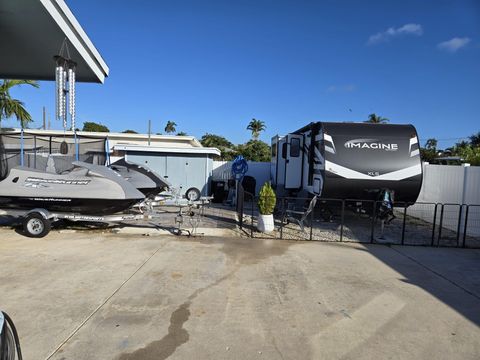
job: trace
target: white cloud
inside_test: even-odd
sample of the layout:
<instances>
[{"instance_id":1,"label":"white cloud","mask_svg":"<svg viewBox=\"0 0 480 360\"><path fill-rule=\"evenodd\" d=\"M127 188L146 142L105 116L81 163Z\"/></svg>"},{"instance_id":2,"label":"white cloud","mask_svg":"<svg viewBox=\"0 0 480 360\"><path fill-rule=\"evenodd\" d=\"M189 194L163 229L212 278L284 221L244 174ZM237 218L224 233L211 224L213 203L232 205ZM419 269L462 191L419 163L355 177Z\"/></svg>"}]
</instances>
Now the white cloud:
<instances>
[{"instance_id":1,"label":"white cloud","mask_svg":"<svg viewBox=\"0 0 480 360\"><path fill-rule=\"evenodd\" d=\"M368 45L372 45L377 44L383 42L387 42L396 37L404 35L410 35L421 36L423 33L423 29L421 25L417 24L410 23L402 26L403 27L395 28L391 27L384 31L370 36L367 43Z\"/></svg>"},{"instance_id":2,"label":"white cloud","mask_svg":"<svg viewBox=\"0 0 480 360\"><path fill-rule=\"evenodd\" d=\"M353 84L347 84L345 85L332 85L327 88L326 91L330 93L337 92L351 92L355 90L356 88L357 87Z\"/></svg>"},{"instance_id":3,"label":"white cloud","mask_svg":"<svg viewBox=\"0 0 480 360\"><path fill-rule=\"evenodd\" d=\"M466 46L471 40L471 39L467 37L461 38L456 37L446 41L442 42L437 45L439 49L453 53Z\"/></svg>"}]
</instances>

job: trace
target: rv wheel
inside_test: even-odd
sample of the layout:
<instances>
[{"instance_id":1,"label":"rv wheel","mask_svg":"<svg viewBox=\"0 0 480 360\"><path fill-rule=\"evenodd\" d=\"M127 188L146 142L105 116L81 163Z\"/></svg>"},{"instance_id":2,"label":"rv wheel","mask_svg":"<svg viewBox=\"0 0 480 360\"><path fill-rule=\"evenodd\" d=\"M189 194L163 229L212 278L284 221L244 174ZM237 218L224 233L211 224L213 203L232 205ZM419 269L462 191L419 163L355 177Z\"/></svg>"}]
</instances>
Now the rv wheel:
<instances>
[{"instance_id":1,"label":"rv wheel","mask_svg":"<svg viewBox=\"0 0 480 360\"><path fill-rule=\"evenodd\" d=\"M23 222L23 228L26 235L30 237L40 238L46 236L49 232L51 228L51 224L49 220L44 218L41 214L37 213L31 213L26 216Z\"/></svg>"},{"instance_id":2,"label":"rv wheel","mask_svg":"<svg viewBox=\"0 0 480 360\"><path fill-rule=\"evenodd\" d=\"M199 190L196 188L191 188L187 190L185 194L186 199L190 200L191 201L195 201L199 200L201 195Z\"/></svg>"}]
</instances>

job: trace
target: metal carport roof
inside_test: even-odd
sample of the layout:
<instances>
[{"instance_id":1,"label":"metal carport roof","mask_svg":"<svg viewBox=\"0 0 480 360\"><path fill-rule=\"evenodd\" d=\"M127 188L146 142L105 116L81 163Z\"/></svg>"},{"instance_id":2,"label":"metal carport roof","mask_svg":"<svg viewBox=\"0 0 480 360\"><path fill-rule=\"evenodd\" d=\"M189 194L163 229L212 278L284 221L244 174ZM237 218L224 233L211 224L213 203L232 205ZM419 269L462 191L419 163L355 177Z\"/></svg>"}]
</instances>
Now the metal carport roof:
<instances>
[{"instance_id":1,"label":"metal carport roof","mask_svg":"<svg viewBox=\"0 0 480 360\"><path fill-rule=\"evenodd\" d=\"M107 65L66 4L63 0L0 0L0 78L42 80L55 80L55 64L53 56L58 54L64 40L66 37L72 60L77 63L76 77L77 81L103 83L109 72Z\"/></svg>"}]
</instances>

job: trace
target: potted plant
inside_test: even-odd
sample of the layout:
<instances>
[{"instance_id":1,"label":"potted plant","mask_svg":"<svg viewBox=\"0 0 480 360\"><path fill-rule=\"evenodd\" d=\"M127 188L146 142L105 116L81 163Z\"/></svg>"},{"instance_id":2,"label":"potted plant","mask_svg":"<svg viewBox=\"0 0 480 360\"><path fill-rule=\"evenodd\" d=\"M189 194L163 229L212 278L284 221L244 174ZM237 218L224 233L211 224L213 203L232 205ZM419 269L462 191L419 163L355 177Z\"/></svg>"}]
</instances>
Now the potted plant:
<instances>
[{"instance_id":1,"label":"potted plant","mask_svg":"<svg viewBox=\"0 0 480 360\"><path fill-rule=\"evenodd\" d=\"M259 214L257 225L257 229L262 232L270 232L274 230L274 226L273 213L276 203L276 196L269 182L266 182L262 187L259 194L258 205L260 216Z\"/></svg>"}]
</instances>

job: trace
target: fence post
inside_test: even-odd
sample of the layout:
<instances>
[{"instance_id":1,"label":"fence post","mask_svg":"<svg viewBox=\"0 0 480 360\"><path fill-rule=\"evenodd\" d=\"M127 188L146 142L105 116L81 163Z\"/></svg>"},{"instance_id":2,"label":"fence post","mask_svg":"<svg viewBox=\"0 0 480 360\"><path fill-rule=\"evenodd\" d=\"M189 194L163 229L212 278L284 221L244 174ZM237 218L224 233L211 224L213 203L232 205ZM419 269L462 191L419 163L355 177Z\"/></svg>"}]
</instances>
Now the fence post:
<instances>
[{"instance_id":1,"label":"fence post","mask_svg":"<svg viewBox=\"0 0 480 360\"><path fill-rule=\"evenodd\" d=\"M406 224L407 208L407 204L404 204L404 208L403 221L402 230L401 245L404 245L405 231Z\"/></svg>"},{"instance_id":2,"label":"fence post","mask_svg":"<svg viewBox=\"0 0 480 360\"><path fill-rule=\"evenodd\" d=\"M439 225L439 231L438 236L437 247L441 246L440 245L441 238L442 232L443 219L444 211L444 204L441 204L440 220Z\"/></svg>"},{"instance_id":3,"label":"fence post","mask_svg":"<svg viewBox=\"0 0 480 360\"><path fill-rule=\"evenodd\" d=\"M312 240L313 232L313 225L314 217L315 207L314 207L311 212L310 227L310 241Z\"/></svg>"},{"instance_id":4,"label":"fence post","mask_svg":"<svg viewBox=\"0 0 480 360\"><path fill-rule=\"evenodd\" d=\"M463 242L462 247L465 248L466 246L466 237L468 225L468 219L469 209L470 205L467 205L466 209L465 218L464 230L463 237Z\"/></svg>"},{"instance_id":5,"label":"fence post","mask_svg":"<svg viewBox=\"0 0 480 360\"><path fill-rule=\"evenodd\" d=\"M250 237L253 238L254 226L254 221L253 223L254 215L254 207L255 197L253 194L251 204L251 224Z\"/></svg>"},{"instance_id":6,"label":"fence post","mask_svg":"<svg viewBox=\"0 0 480 360\"><path fill-rule=\"evenodd\" d=\"M345 201L344 198L342 201L341 214L341 220L340 237L340 242L344 241L343 240L344 221Z\"/></svg>"},{"instance_id":7,"label":"fence post","mask_svg":"<svg viewBox=\"0 0 480 360\"><path fill-rule=\"evenodd\" d=\"M462 216L463 204L460 204L459 207L459 215L457 227L457 232L456 241L457 245L455 246L459 247L459 242L461 227L461 220Z\"/></svg>"},{"instance_id":8,"label":"fence post","mask_svg":"<svg viewBox=\"0 0 480 360\"><path fill-rule=\"evenodd\" d=\"M371 230L371 234L370 243L373 243L374 237L374 229L376 218L376 201L373 201L373 206L372 219Z\"/></svg>"},{"instance_id":9,"label":"fence post","mask_svg":"<svg viewBox=\"0 0 480 360\"><path fill-rule=\"evenodd\" d=\"M436 223L437 211L438 207L438 203L436 203L434 209L433 226L432 230L431 245L432 247L434 244L435 231Z\"/></svg>"},{"instance_id":10,"label":"fence post","mask_svg":"<svg viewBox=\"0 0 480 360\"><path fill-rule=\"evenodd\" d=\"M283 239L283 229L285 214L286 199L284 198L282 198L282 211L281 215L280 230L280 239Z\"/></svg>"}]
</instances>

